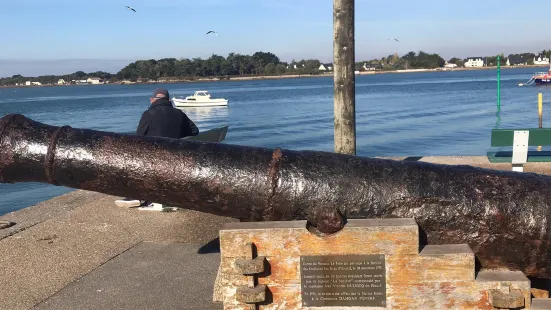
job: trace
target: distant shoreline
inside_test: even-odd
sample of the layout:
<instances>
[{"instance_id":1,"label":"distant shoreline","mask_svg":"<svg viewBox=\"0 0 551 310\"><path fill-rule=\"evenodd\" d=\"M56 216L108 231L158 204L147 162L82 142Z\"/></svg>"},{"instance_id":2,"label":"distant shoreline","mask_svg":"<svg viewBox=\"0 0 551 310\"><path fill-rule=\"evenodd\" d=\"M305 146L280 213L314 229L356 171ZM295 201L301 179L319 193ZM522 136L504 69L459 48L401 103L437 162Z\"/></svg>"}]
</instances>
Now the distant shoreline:
<instances>
[{"instance_id":1,"label":"distant shoreline","mask_svg":"<svg viewBox=\"0 0 551 310\"><path fill-rule=\"evenodd\" d=\"M120 82L101 84L85 84L85 86L118 85L131 85L154 84L172 84L189 83L212 82L250 81L255 80L274 80L296 78L305 78L328 77L332 76L332 74L324 73L326 74L312 75L298 75L300 74L282 75L242 76L230 77L229 79L219 78L202 78L190 80L188 79L160 81L151 81L127 83ZM417 69L396 70L388 71L363 71L355 75L393 74L427 72L442 72L465 71L490 70L497 70L497 66L487 66L485 67L472 67L468 68L464 67L456 68ZM46 87L81 86L83 86L83 84L70 84L60 85L54 84L52 85L36 85L0 86L0 88L23 88ZM523 66L501 66L501 69L532 68L550 67L547 65L525 65Z\"/></svg>"}]
</instances>

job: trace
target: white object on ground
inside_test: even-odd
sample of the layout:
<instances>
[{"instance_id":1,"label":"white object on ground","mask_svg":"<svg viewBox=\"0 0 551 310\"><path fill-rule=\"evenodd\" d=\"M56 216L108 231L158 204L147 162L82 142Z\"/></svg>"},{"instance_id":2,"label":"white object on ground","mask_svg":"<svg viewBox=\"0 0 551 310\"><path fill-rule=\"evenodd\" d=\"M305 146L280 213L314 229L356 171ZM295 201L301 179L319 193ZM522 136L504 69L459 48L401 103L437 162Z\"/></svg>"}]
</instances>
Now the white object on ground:
<instances>
[{"instance_id":1,"label":"white object on ground","mask_svg":"<svg viewBox=\"0 0 551 310\"><path fill-rule=\"evenodd\" d=\"M158 203L151 203L151 204L141 207L137 208L140 210L149 211L161 211L161 212L165 210L176 210L177 208L168 207Z\"/></svg>"},{"instance_id":2,"label":"white object on ground","mask_svg":"<svg viewBox=\"0 0 551 310\"><path fill-rule=\"evenodd\" d=\"M139 200L127 199L121 199L115 201L115 204L120 207L127 207L125 208L137 207L141 205L142 203L143 202Z\"/></svg>"}]
</instances>

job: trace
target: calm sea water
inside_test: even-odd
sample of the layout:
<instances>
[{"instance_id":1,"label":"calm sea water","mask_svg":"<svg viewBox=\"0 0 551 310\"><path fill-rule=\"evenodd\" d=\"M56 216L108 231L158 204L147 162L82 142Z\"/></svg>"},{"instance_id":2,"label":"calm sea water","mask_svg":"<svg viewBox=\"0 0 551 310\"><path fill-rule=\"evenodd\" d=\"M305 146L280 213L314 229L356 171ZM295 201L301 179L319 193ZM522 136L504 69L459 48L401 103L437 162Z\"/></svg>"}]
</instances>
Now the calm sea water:
<instances>
[{"instance_id":1,"label":"calm sea water","mask_svg":"<svg viewBox=\"0 0 551 310\"><path fill-rule=\"evenodd\" d=\"M179 96L192 94L196 90L208 90L216 97L220 96L231 99L229 108L188 108L182 109L204 130L226 124L230 126L225 143L256 146L333 151L333 81L331 77L317 78L289 79L261 81L212 82L162 85L112 85L0 89L0 116L10 113L20 113L35 120L49 124L121 132L134 131L142 112L149 106L148 98L155 87L167 87L172 94ZM489 147L491 129L496 126L496 71L492 70L369 75L356 77L357 149L358 156L453 155L483 155ZM542 69L502 69L501 116L499 127L537 127L537 94L542 91L545 101L551 97L551 88L543 86L517 86L528 80L532 73ZM0 214L24 208L67 192L72 189L36 183L0 184ZM544 105L544 126L547 111Z\"/></svg>"}]
</instances>

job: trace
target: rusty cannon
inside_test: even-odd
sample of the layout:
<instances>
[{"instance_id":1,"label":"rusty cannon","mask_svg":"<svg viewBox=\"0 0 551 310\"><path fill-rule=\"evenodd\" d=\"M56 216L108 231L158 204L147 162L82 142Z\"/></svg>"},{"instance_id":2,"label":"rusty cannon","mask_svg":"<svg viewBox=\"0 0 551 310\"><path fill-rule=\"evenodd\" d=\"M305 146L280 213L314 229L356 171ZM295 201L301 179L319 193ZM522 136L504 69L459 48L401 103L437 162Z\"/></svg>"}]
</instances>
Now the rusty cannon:
<instances>
[{"instance_id":1,"label":"rusty cannon","mask_svg":"<svg viewBox=\"0 0 551 310\"><path fill-rule=\"evenodd\" d=\"M369 218L414 217L425 235L427 244L443 244L468 243L484 268L506 267L535 277L551 278L551 178L543 175L481 169L469 166L454 166L358 157L327 152L286 150L162 138L143 137L62 126L58 127L37 122L17 114L9 114L0 119L0 183L39 182L158 202L172 206L250 221L306 220L314 231L323 235L339 231L348 219Z\"/></svg>"}]
</instances>

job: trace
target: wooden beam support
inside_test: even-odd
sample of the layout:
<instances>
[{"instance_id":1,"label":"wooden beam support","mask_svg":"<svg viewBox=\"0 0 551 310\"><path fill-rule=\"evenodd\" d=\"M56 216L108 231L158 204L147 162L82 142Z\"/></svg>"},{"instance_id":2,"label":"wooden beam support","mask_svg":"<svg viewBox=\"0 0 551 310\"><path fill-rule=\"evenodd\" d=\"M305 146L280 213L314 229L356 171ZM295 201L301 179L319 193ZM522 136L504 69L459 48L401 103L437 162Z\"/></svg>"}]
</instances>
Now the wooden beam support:
<instances>
[{"instance_id":1,"label":"wooden beam support","mask_svg":"<svg viewBox=\"0 0 551 310\"><path fill-rule=\"evenodd\" d=\"M354 14L355 0L334 0L333 24L334 28L334 67L334 144L335 152L352 155L356 155L356 132L355 109L355 33L354 22L355 18Z\"/></svg>"}]
</instances>

